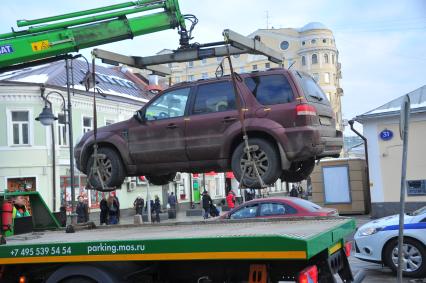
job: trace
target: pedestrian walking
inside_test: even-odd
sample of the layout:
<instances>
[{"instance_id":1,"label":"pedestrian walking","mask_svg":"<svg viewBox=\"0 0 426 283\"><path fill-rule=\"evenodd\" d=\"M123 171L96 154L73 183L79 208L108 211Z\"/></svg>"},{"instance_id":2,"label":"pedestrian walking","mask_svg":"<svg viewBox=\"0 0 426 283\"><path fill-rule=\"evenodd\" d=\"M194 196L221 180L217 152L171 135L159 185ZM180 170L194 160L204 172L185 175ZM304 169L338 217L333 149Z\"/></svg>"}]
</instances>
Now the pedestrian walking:
<instances>
[{"instance_id":1,"label":"pedestrian walking","mask_svg":"<svg viewBox=\"0 0 426 283\"><path fill-rule=\"evenodd\" d=\"M160 222L161 204L158 195L155 195L155 200L152 206L151 207L151 213L154 214L155 214L155 219L152 215L152 222L156 222L160 223Z\"/></svg>"},{"instance_id":2,"label":"pedestrian walking","mask_svg":"<svg viewBox=\"0 0 426 283\"><path fill-rule=\"evenodd\" d=\"M84 200L83 196L79 196L78 199L78 203L76 207L77 219L77 223L84 223L88 222L89 218L88 206L84 201Z\"/></svg>"},{"instance_id":3,"label":"pedestrian walking","mask_svg":"<svg viewBox=\"0 0 426 283\"><path fill-rule=\"evenodd\" d=\"M234 192L231 189L228 193L227 197L226 198L227 204L229 208L229 209L233 209L235 206L236 199L235 196Z\"/></svg>"},{"instance_id":4,"label":"pedestrian walking","mask_svg":"<svg viewBox=\"0 0 426 283\"><path fill-rule=\"evenodd\" d=\"M116 199L112 196L109 196L107 201L108 207L108 216L109 220L108 223L111 224L118 224L119 218L118 219L119 211L119 204Z\"/></svg>"},{"instance_id":5,"label":"pedestrian walking","mask_svg":"<svg viewBox=\"0 0 426 283\"><path fill-rule=\"evenodd\" d=\"M144 206L144 199L139 195L135 200L133 204L134 207L136 211L136 214L142 215L143 210Z\"/></svg>"},{"instance_id":6,"label":"pedestrian walking","mask_svg":"<svg viewBox=\"0 0 426 283\"><path fill-rule=\"evenodd\" d=\"M168 203L170 207L170 209L176 210L174 209L176 209L177 199L173 192L172 191L168 197Z\"/></svg>"},{"instance_id":7,"label":"pedestrian walking","mask_svg":"<svg viewBox=\"0 0 426 283\"><path fill-rule=\"evenodd\" d=\"M113 197L115 201L118 208L117 213L117 223L121 222L120 221L120 203L118 197L117 197L115 192L114 191Z\"/></svg>"},{"instance_id":8,"label":"pedestrian walking","mask_svg":"<svg viewBox=\"0 0 426 283\"><path fill-rule=\"evenodd\" d=\"M109 224L108 219L108 203L106 198L104 194L100 203L100 225L104 225L103 224L107 225Z\"/></svg>"},{"instance_id":9,"label":"pedestrian walking","mask_svg":"<svg viewBox=\"0 0 426 283\"><path fill-rule=\"evenodd\" d=\"M203 218L208 220L210 212L210 208L212 204L212 200L208 192L206 191L203 192L202 201L202 206L204 210L204 213Z\"/></svg>"}]
</instances>

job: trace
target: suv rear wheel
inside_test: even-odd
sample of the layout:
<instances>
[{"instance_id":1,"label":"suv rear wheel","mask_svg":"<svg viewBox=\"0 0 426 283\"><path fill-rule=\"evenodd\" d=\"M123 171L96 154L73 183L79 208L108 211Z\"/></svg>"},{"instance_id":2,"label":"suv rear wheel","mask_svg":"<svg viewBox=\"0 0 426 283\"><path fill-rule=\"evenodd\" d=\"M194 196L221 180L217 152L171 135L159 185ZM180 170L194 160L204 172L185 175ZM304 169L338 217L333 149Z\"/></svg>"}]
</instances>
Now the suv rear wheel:
<instances>
[{"instance_id":1,"label":"suv rear wheel","mask_svg":"<svg viewBox=\"0 0 426 283\"><path fill-rule=\"evenodd\" d=\"M176 173L168 173L170 174L160 175L147 175L145 176L151 184L156 185L165 185L174 180Z\"/></svg>"},{"instance_id":2,"label":"suv rear wheel","mask_svg":"<svg viewBox=\"0 0 426 283\"><path fill-rule=\"evenodd\" d=\"M98 149L98 155L100 155L100 163L99 170L100 176L96 175L92 175L90 179L91 185L96 188L100 188L101 186L99 178L101 178L106 188L112 188L121 186L124 180L125 176L125 169L120 157L117 152L113 149L106 147L102 147ZM93 154L88 160L87 167L87 174L89 175L92 169L94 158Z\"/></svg>"},{"instance_id":3,"label":"suv rear wheel","mask_svg":"<svg viewBox=\"0 0 426 283\"><path fill-rule=\"evenodd\" d=\"M259 174L265 184L272 184L277 180L281 172L279 153L275 146L267 140L259 138L251 138L249 141L250 153L252 158L256 163ZM232 169L235 177L247 187L257 189L262 188L253 165L249 164L244 142L242 142L234 151L232 157ZM246 168L243 181L242 179L244 168Z\"/></svg>"},{"instance_id":4,"label":"suv rear wheel","mask_svg":"<svg viewBox=\"0 0 426 283\"><path fill-rule=\"evenodd\" d=\"M287 182L292 182L292 183L301 181L307 179L314 169L315 165L315 160L316 159L312 158L307 160L301 161L292 162L292 163L289 169L285 170L282 171L281 180Z\"/></svg>"}]
</instances>

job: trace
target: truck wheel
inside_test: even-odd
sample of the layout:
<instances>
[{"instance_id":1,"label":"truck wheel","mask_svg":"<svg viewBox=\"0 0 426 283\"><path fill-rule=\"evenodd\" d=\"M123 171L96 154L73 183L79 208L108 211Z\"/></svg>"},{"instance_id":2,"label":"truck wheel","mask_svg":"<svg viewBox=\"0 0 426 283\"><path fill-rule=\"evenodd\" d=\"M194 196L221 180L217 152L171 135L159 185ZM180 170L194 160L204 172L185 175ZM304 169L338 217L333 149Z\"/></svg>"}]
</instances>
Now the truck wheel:
<instances>
[{"instance_id":1,"label":"truck wheel","mask_svg":"<svg viewBox=\"0 0 426 283\"><path fill-rule=\"evenodd\" d=\"M410 277L416 277L418 278L426 275L426 251L425 246L416 240L409 238L404 239L403 251L404 255L403 262L403 275ZM384 256L383 260L387 266L391 268L395 272L397 271L398 257L398 242L396 238L386 245L384 252Z\"/></svg>"},{"instance_id":2,"label":"truck wheel","mask_svg":"<svg viewBox=\"0 0 426 283\"><path fill-rule=\"evenodd\" d=\"M100 160L101 164L100 168L100 177L104 183L105 187L112 188L121 186L124 180L125 176L125 169L120 157L118 153L113 149L106 147L102 147L98 149L98 153L103 157ZM100 188L101 184L97 174L91 176L90 182L94 188ZM91 158L89 158L87 166L87 174L90 174L94 159L92 154Z\"/></svg>"},{"instance_id":3,"label":"truck wheel","mask_svg":"<svg viewBox=\"0 0 426 283\"><path fill-rule=\"evenodd\" d=\"M248 140L249 144L251 157L255 161L261 178L266 185L275 183L281 173L281 169L278 151L274 145L268 141L260 138L253 138ZM258 179L254 166L248 163L248 157L245 151L245 145L243 141L234 151L232 157L232 164L231 164L234 175L240 181L247 187L257 189L261 188L261 185ZM244 168L246 168L243 181L241 180Z\"/></svg>"},{"instance_id":4,"label":"truck wheel","mask_svg":"<svg viewBox=\"0 0 426 283\"><path fill-rule=\"evenodd\" d=\"M151 184L156 185L165 185L174 180L176 173L168 173L170 174L160 175L147 175L145 176Z\"/></svg>"},{"instance_id":5,"label":"truck wheel","mask_svg":"<svg viewBox=\"0 0 426 283\"><path fill-rule=\"evenodd\" d=\"M74 277L67 278L61 281L61 283L96 283L97 281L91 279L83 276L72 276Z\"/></svg>"},{"instance_id":6,"label":"truck wheel","mask_svg":"<svg viewBox=\"0 0 426 283\"><path fill-rule=\"evenodd\" d=\"M302 181L306 179L307 179L314 169L315 165L315 160L316 159L312 158L307 160L302 161L292 162L290 168L282 171L281 180L286 182L290 182L293 183Z\"/></svg>"}]
</instances>

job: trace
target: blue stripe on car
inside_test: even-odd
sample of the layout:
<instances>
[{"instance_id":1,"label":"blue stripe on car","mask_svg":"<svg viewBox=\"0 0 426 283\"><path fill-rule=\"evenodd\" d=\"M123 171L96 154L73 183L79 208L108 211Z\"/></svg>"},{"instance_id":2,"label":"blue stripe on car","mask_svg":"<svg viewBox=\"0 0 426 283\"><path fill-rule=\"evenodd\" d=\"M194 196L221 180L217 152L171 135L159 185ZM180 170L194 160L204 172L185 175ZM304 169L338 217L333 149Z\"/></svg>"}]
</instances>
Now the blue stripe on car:
<instances>
[{"instance_id":1,"label":"blue stripe on car","mask_svg":"<svg viewBox=\"0 0 426 283\"><path fill-rule=\"evenodd\" d=\"M426 222L419 222L421 223L416 223L404 224L404 229L426 229ZM397 230L399 229L399 225L392 225L384 227L381 231Z\"/></svg>"}]
</instances>

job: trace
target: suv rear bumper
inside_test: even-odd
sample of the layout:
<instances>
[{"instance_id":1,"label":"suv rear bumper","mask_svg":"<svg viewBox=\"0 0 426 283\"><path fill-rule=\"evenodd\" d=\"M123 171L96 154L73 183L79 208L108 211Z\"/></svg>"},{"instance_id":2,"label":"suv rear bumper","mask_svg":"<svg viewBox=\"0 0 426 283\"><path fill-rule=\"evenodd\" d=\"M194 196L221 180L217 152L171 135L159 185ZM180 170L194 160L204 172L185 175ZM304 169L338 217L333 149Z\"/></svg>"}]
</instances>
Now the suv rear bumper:
<instances>
[{"instance_id":1,"label":"suv rear bumper","mask_svg":"<svg viewBox=\"0 0 426 283\"><path fill-rule=\"evenodd\" d=\"M287 146L283 145L286 150L287 157L290 161L297 160L304 160L313 156L317 158L330 157L337 157L340 155L343 145L342 131L336 130L336 135L332 137L321 136L321 131L314 127L298 127L286 129L286 133L288 140Z\"/></svg>"},{"instance_id":2,"label":"suv rear bumper","mask_svg":"<svg viewBox=\"0 0 426 283\"><path fill-rule=\"evenodd\" d=\"M341 137L322 137L320 138L320 142L323 146L324 144L324 149L322 153L317 156L319 157L339 157L340 154L342 150L343 144L343 138ZM341 134L340 130L335 132L340 132Z\"/></svg>"}]
</instances>

